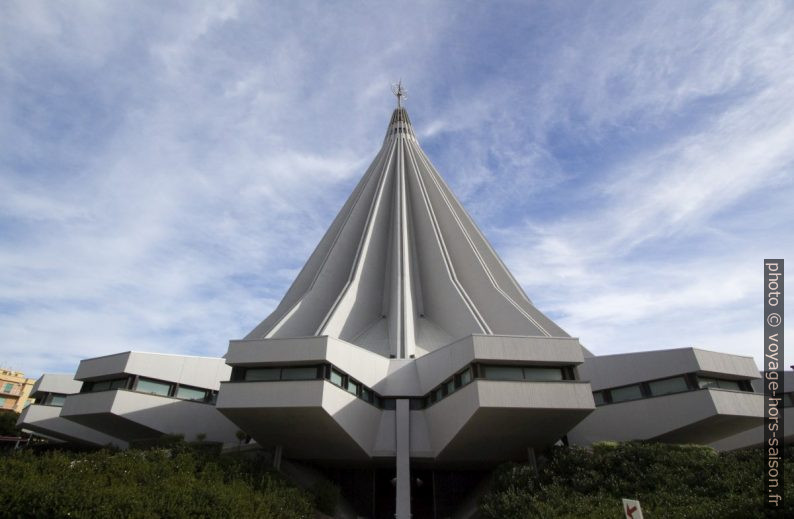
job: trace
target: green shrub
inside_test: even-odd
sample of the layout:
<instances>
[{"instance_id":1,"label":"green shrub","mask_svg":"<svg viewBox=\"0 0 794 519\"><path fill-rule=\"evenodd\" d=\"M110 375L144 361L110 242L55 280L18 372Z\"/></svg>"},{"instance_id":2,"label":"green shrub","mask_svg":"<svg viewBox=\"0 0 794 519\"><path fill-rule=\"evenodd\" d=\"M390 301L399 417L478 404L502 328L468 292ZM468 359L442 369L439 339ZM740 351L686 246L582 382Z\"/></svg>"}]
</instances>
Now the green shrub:
<instances>
[{"instance_id":1,"label":"green shrub","mask_svg":"<svg viewBox=\"0 0 794 519\"><path fill-rule=\"evenodd\" d=\"M592 450L577 448L555 448L536 474L527 464L508 464L497 469L492 477L491 490L483 496L480 507L484 517L496 519L563 517L580 518L620 517L621 498L632 498L641 501L645 518L661 517L673 519L690 517L737 518L764 517L763 500L763 450L755 449L720 454L708 447L635 442L621 443L606 442L593 445ZM794 472L791 462L794 457L794 449L788 447L786 454L785 478L787 495L794 495ZM786 501L788 514L794 513L794 502Z\"/></svg>"},{"instance_id":2,"label":"green shrub","mask_svg":"<svg viewBox=\"0 0 794 519\"><path fill-rule=\"evenodd\" d=\"M130 442L130 447L134 449L142 449L169 448L181 445L184 441L184 436L180 434L171 434L169 435L163 435L146 439L134 440Z\"/></svg>"},{"instance_id":3,"label":"green shrub","mask_svg":"<svg viewBox=\"0 0 794 519\"><path fill-rule=\"evenodd\" d=\"M14 411L8 410L0 410L0 435L9 436L18 436L20 432L16 425L18 419L20 415Z\"/></svg>"},{"instance_id":4,"label":"green shrub","mask_svg":"<svg viewBox=\"0 0 794 519\"><path fill-rule=\"evenodd\" d=\"M299 519L313 517L312 496L289 485L278 474L267 471L259 459L238 460L205 453L203 449L196 450L182 442L167 449L131 450L121 452L99 451L91 453L70 453L55 451L39 454L24 450L0 457L0 515L7 517L57 517L102 518L106 517L177 518L199 517L210 518L235 517Z\"/></svg>"}]
</instances>

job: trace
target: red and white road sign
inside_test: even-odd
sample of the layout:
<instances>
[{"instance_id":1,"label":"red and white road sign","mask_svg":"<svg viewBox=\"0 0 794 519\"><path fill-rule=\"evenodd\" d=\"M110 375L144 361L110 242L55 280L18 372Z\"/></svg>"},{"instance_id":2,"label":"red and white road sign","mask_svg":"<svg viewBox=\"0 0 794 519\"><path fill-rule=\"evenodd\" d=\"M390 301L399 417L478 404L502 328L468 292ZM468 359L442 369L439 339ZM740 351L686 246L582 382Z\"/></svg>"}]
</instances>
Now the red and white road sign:
<instances>
[{"instance_id":1,"label":"red and white road sign","mask_svg":"<svg viewBox=\"0 0 794 519\"><path fill-rule=\"evenodd\" d=\"M639 501L622 498L623 510L626 519L643 519L643 517Z\"/></svg>"}]
</instances>

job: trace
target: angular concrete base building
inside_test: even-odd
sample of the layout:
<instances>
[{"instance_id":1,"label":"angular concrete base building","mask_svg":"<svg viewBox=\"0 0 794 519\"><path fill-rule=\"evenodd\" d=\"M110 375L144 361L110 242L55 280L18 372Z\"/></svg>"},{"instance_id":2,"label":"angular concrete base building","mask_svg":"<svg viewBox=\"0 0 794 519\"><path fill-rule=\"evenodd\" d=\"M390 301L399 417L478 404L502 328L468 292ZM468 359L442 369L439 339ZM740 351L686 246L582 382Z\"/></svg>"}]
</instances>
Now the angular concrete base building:
<instances>
[{"instance_id":1,"label":"angular concrete base building","mask_svg":"<svg viewBox=\"0 0 794 519\"><path fill-rule=\"evenodd\" d=\"M73 379L73 375L47 374L38 379L31 390L31 396L35 399L35 403L28 406L21 414L18 421L25 429L38 435L56 441L69 442L97 447L105 447L126 448L128 443L118 438L63 418L61 412L67 396L79 393L83 384L79 381Z\"/></svg>"},{"instance_id":2,"label":"angular concrete base building","mask_svg":"<svg viewBox=\"0 0 794 519\"><path fill-rule=\"evenodd\" d=\"M784 371L783 376L782 416L784 429L783 443L787 445L794 443L794 371ZM762 424L758 426L718 440L712 443L712 447L720 451L729 451L751 447L761 447L764 443L764 428ZM756 393L763 394L763 380L760 378L752 381L753 388ZM763 372L759 375L763 376Z\"/></svg>"},{"instance_id":3,"label":"angular concrete base building","mask_svg":"<svg viewBox=\"0 0 794 519\"><path fill-rule=\"evenodd\" d=\"M762 419L763 393L755 392L752 382L760 378L753 359L692 348L590 357L581 370L583 377L590 381L597 407L595 411L569 432L568 437L573 444L589 445L597 441L655 440L676 443L708 444L760 425Z\"/></svg>"},{"instance_id":4,"label":"angular concrete base building","mask_svg":"<svg viewBox=\"0 0 794 519\"><path fill-rule=\"evenodd\" d=\"M405 109L398 106L389 122L382 147L276 309L242 339L231 341L223 360L131 353L83 361L75 378L83 383L81 392L67 397L60 418L126 441L178 432L190 439L200 432L224 442L240 430L280 458L307 462L339 482L360 517L450 517L487 470L504 461L533 459L536 452L559 442L586 444L600 440L652 439L661 441L710 443L759 425L762 415L761 398L750 385L759 373L751 359L690 349L595 358L533 304L423 152Z\"/></svg>"},{"instance_id":5,"label":"angular concrete base building","mask_svg":"<svg viewBox=\"0 0 794 519\"><path fill-rule=\"evenodd\" d=\"M128 442L150 439L165 435L180 435L190 441L200 438L207 441L235 444L237 428L217 411L214 405L221 380L228 378L230 370L221 358L192 357L135 352L126 352L82 361L74 378L82 382L80 393L67 396L60 414L61 418Z\"/></svg>"}]
</instances>

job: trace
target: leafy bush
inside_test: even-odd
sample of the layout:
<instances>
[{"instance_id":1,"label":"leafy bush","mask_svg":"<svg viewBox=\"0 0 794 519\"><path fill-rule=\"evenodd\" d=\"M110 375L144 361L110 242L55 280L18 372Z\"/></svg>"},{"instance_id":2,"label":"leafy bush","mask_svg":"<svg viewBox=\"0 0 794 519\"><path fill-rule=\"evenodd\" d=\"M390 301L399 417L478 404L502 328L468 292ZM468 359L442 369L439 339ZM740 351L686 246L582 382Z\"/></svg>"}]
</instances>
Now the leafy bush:
<instances>
[{"instance_id":1,"label":"leafy bush","mask_svg":"<svg viewBox=\"0 0 794 519\"><path fill-rule=\"evenodd\" d=\"M19 433L19 429L15 426L20 414L14 411L6 410L0 410L0 435L9 436L17 436Z\"/></svg>"},{"instance_id":2,"label":"leafy bush","mask_svg":"<svg viewBox=\"0 0 794 519\"><path fill-rule=\"evenodd\" d=\"M538 474L527 464L509 464L501 466L493 475L491 489L482 499L480 508L486 518L512 519L557 517L584 518L618 517L621 513L621 498L639 499L646 518L661 517L672 519L693 517L716 518L743 518L764 517L763 469L764 457L761 448L719 454L710 447L653 443L629 442L624 444L609 443L595 444L591 450L579 448L554 448ZM786 463L785 469L786 495L794 495L794 472L791 462L794 457L794 449L788 448L785 453ZM787 500L787 514L794 514L794 502Z\"/></svg>"},{"instance_id":3,"label":"leafy bush","mask_svg":"<svg viewBox=\"0 0 794 519\"><path fill-rule=\"evenodd\" d=\"M145 450L151 449L162 448L166 449L178 446L184 442L184 436L181 434L167 434L146 439L134 440L130 442L130 448Z\"/></svg>"},{"instance_id":4,"label":"leafy bush","mask_svg":"<svg viewBox=\"0 0 794 519\"><path fill-rule=\"evenodd\" d=\"M19 451L0 457L0 515L7 517L61 517L96 518L112 517L171 518L202 517L206 518L243 517L298 519L313 517L312 499L308 494L289 485L278 474L267 470L259 458L242 459L209 453L204 449L194 450L189 444L176 444L170 449L130 450L121 452L99 451L91 453L70 453L54 451L37 454L28 450Z\"/></svg>"}]
</instances>

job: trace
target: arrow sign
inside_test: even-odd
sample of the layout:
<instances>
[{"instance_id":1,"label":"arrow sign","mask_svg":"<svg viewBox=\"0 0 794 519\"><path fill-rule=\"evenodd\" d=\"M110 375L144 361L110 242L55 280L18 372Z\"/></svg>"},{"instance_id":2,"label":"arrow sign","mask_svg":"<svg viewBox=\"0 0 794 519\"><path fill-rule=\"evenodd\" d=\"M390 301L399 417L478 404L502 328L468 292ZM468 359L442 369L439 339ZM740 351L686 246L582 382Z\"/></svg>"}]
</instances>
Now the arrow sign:
<instances>
[{"instance_id":1,"label":"arrow sign","mask_svg":"<svg viewBox=\"0 0 794 519\"><path fill-rule=\"evenodd\" d=\"M626 519L643 519L643 517L639 501L622 498L623 508L624 513Z\"/></svg>"}]
</instances>

